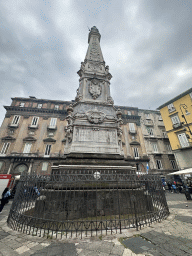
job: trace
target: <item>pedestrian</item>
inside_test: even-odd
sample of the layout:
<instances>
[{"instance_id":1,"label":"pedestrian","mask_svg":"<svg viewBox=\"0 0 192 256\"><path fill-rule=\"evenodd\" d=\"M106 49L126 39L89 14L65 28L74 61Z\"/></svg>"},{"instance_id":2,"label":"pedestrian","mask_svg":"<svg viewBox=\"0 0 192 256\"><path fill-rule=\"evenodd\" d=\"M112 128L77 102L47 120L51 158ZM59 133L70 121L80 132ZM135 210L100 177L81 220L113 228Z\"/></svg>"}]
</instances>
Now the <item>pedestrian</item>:
<instances>
[{"instance_id":1,"label":"pedestrian","mask_svg":"<svg viewBox=\"0 0 192 256\"><path fill-rule=\"evenodd\" d=\"M167 182L169 192L173 191L172 190L172 187L170 181L168 181L168 184Z\"/></svg>"},{"instance_id":2,"label":"pedestrian","mask_svg":"<svg viewBox=\"0 0 192 256\"><path fill-rule=\"evenodd\" d=\"M7 204L8 203L11 196L10 190L7 188L6 187L2 194L2 196L0 208L0 213L1 213L6 203Z\"/></svg>"},{"instance_id":3,"label":"pedestrian","mask_svg":"<svg viewBox=\"0 0 192 256\"><path fill-rule=\"evenodd\" d=\"M172 187L174 191L174 193L177 193L177 190L175 189L177 189L175 184L172 184Z\"/></svg>"}]
</instances>

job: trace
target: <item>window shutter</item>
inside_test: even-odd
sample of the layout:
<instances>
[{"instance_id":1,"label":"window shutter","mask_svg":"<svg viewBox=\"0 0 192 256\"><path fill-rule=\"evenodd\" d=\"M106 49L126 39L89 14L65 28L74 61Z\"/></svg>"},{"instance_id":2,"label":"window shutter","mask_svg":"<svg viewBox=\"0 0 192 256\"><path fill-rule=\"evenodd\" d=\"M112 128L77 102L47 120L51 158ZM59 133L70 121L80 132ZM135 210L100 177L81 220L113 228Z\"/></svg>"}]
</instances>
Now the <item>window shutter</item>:
<instances>
[{"instance_id":1,"label":"window shutter","mask_svg":"<svg viewBox=\"0 0 192 256\"><path fill-rule=\"evenodd\" d=\"M30 143L26 143L24 148L23 153L30 153L30 151L32 144Z\"/></svg>"},{"instance_id":2,"label":"window shutter","mask_svg":"<svg viewBox=\"0 0 192 256\"><path fill-rule=\"evenodd\" d=\"M179 118L176 114L175 116L172 116L171 119L173 124L179 124L180 122Z\"/></svg>"},{"instance_id":3,"label":"window shutter","mask_svg":"<svg viewBox=\"0 0 192 256\"><path fill-rule=\"evenodd\" d=\"M8 141L8 143L4 143L1 151L1 154L6 154L9 148L10 144Z\"/></svg>"},{"instance_id":4,"label":"window shutter","mask_svg":"<svg viewBox=\"0 0 192 256\"><path fill-rule=\"evenodd\" d=\"M134 148L134 157L139 157L139 155L138 148Z\"/></svg>"},{"instance_id":5,"label":"window shutter","mask_svg":"<svg viewBox=\"0 0 192 256\"><path fill-rule=\"evenodd\" d=\"M42 171L47 171L48 167L48 162L43 162L42 167Z\"/></svg>"},{"instance_id":6,"label":"window shutter","mask_svg":"<svg viewBox=\"0 0 192 256\"><path fill-rule=\"evenodd\" d=\"M157 143L153 143L153 149L155 153L158 153L158 148Z\"/></svg>"},{"instance_id":7,"label":"window shutter","mask_svg":"<svg viewBox=\"0 0 192 256\"><path fill-rule=\"evenodd\" d=\"M45 156L49 156L50 154L51 149L51 145L46 145L45 154Z\"/></svg>"},{"instance_id":8,"label":"window shutter","mask_svg":"<svg viewBox=\"0 0 192 256\"><path fill-rule=\"evenodd\" d=\"M135 124L133 123L129 123L129 130L133 132L135 132Z\"/></svg>"},{"instance_id":9,"label":"window shutter","mask_svg":"<svg viewBox=\"0 0 192 256\"><path fill-rule=\"evenodd\" d=\"M33 117L32 121L31 126L37 126L39 117Z\"/></svg>"},{"instance_id":10,"label":"window shutter","mask_svg":"<svg viewBox=\"0 0 192 256\"><path fill-rule=\"evenodd\" d=\"M156 160L157 168L158 169L162 169L163 168L162 165L161 160Z\"/></svg>"},{"instance_id":11,"label":"window shutter","mask_svg":"<svg viewBox=\"0 0 192 256\"><path fill-rule=\"evenodd\" d=\"M15 115L13 118L12 123L13 125L17 125L19 122L19 120L20 116Z\"/></svg>"},{"instance_id":12,"label":"window shutter","mask_svg":"<svg viewBox=\"0 0 192 256\"><path fill-rule=\"evenodd\" d=\"M50 124L50 128L51 127L55 128L56 126L57 118L51 118Z\"/></svg>"},{"instance_id":13,"label":"window shutter","mask_svg":"<svg viewBox=\"0 0 192 256\"><path fill-rule=\"evenodd\" d=\"M188 147L189 146L189 142L188 141L185 133L181 133L183 134L178 134L178 138L181 145L181 147Z\"/></svg>"}]
</instances>

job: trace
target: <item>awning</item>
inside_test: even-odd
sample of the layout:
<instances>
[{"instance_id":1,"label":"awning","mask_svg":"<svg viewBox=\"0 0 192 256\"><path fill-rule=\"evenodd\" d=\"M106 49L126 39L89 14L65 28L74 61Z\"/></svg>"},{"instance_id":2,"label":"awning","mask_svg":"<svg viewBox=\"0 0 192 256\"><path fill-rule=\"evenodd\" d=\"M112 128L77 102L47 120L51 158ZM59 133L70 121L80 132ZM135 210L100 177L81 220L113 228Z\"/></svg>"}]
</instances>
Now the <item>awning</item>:
<instances>
[{"instance_id":1,"label":"awning","mask_svg":"<svg viewBox=\"0 0 192 256\"><path fill-rule=\"evenodd\" d=\"M183 170L182 170L175 172L167 174L168 175L179 175L192 174L192 168L187 169Z\"/></svg>"}]
</instances>

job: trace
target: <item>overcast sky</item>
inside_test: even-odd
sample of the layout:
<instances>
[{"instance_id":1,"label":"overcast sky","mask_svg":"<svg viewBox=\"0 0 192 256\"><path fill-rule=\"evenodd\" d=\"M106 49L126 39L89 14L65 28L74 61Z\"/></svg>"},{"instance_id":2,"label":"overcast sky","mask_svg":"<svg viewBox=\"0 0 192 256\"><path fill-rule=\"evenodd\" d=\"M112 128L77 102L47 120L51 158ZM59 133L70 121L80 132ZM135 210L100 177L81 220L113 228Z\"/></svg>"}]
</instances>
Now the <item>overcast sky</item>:
<instances>
[{"instance_id":1,"label":"overcast sky","mask_svg":"<svg viewBox=\"0 0 192 256\"><path fill-rule=\"evenodd\" d=\"M101 47L104 59L113 77L111 81L111 93L116 105L138 107L144 109L155 109L170 99L192 87L192 4L192 0L80 0L0 0L0 7L0 118L2 123L5 113L3 105L11 105L11 97L27 97L32 96L45 99L71 100L75 98L79 78L77 74L80 64L84 60L88 45L88 29L96 25L101 35Z\"/></svg>"}]
</instances>

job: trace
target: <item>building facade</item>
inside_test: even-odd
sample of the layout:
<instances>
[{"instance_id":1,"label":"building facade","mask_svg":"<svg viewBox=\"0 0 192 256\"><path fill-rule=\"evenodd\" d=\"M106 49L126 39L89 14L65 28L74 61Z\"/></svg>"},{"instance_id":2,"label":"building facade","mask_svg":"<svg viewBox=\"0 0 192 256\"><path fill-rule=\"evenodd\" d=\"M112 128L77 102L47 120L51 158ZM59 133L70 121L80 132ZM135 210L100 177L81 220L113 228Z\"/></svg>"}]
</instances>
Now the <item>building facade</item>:
<instances>
[{"instance_id":1,"label":"building facade","mask_svg":"<svg viewBox=\"0 0 192 256\"><path fill-rule=\"evenodd\" d=\"M151 110L145 110L139 109L139 115L141 118L141 128L144 139L145 146L147 151L147 154L150 160L149 163L149 168L151 173L166 174L178 170L178 167L173 153L171 147L168 137L166 132L164 123L159 111Z\"/></svg>"},{"instance_id":2,"label":"building facade","mask_svg":"<svg viewBox=\"0 0 192 256\"><path fill-rule=\"evenodd\" d=\"M13 175L18 175L24 172L42 174L51 174L51 166L55 163L59 164L67 162L65 150L66 146L66 128L68 124L68 110L75 101L63 101L39 99L34 97L24 98L14 97L11 106L5 106L6 114L0 130L0 173L9 173ZM120 109L122 113L122 146L124 159L128 162L136 167L137 171L145 173L147 169L146 167L149 162L140 123L140 117L138 114L138 108L118 106L115 106L116 109Z\"/></svg>"},{"instance_id":3,"label":"building facade","mask_svg":"<svg viewBox=\"0 0 192 256\"><path fill-rule=\"evenodd\" d=\"M173 151L178 164L179 168L183 169L192 167L192 88L165 103L158 108L160 110L163 120L165 124L166 131Z\"/></svg>"}]
</instances>

